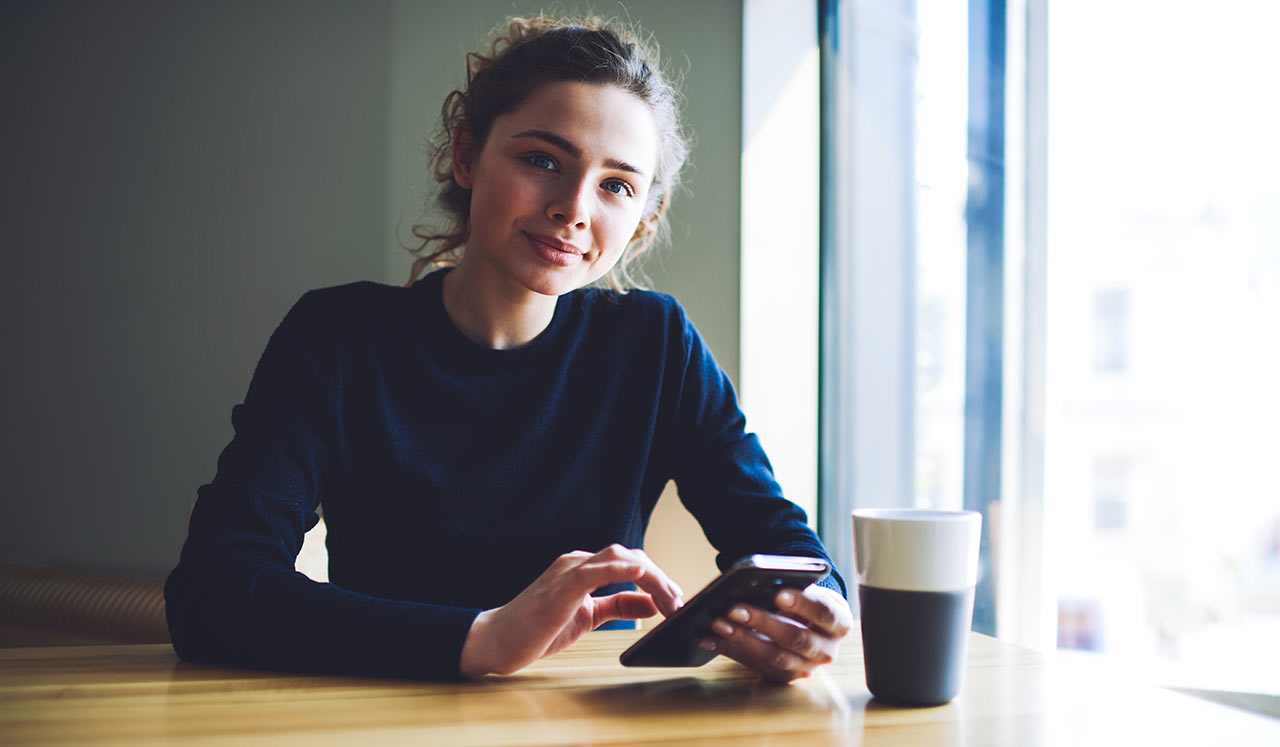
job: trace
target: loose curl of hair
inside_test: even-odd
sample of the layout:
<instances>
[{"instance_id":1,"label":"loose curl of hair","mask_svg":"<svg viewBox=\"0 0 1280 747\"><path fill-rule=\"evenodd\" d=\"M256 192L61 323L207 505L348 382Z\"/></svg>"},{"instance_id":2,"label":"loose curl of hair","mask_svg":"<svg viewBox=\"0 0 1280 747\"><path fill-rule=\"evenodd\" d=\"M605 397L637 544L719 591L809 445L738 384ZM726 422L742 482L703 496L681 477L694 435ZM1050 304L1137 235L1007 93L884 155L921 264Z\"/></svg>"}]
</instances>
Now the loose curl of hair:
<instances>
[{"instance_id":1,"label":"loose curl of hair","mask_svg":"<svg viewBox=\"0 0 1280 747\"><path fill-rule=\"evenodd\" d=\"M657 48L641 41L635 34L615 28L599 18L568 20L539 17L510 19L504 32L494 36L487 54L472 52L466 55L467 74L465 85L450 92L442 105L440 127L428 142L429 165L437 187L435 201L446 217L443 229L419 221L411 228L418 245L405 248L415 256L407 285L412 285L430 265L455 265L470 235L470 191L459 186L453 177L451 143L457 127L467 126L479 147L483 147L496 117L514 110L541 84L566 81L615 86L640 98L652 111L658 132L658 159L642 217L620 260L602 280L609 287L620 292L642 285L635 276L636 261L670 233L666 215L691 143L681 128L678 90L659 70Z\"/></svg>"}]
</instances>

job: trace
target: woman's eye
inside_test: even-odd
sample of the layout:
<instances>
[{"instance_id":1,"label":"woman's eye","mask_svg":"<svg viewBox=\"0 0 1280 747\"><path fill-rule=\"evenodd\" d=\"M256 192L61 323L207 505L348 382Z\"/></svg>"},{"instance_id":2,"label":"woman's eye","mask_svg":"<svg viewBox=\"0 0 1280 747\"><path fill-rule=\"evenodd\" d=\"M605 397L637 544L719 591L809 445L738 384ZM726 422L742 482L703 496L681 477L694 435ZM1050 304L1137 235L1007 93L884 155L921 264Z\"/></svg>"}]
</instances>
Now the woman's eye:
<instances>
[{"instance_id":1,"label":"woman's eye","mask_svg":"<svg viewBox=\"0 0 1280 747\"><path fill-rule=\"evenodd\" d=\"M545 154L538 153L526 156L526 161L535 168L547 170L555 170L555 162L551 157Z\"/></svg>"},{"instance_id":2,"label":"woman's eye","mask_svg":"<svg viewBox=\"0 0 1280 747\"><path fill-rule=\"evenodd\" d=\"M631 196L635 195L632 189L626 182L615 180L606 182L602 185L606 190L619 195Z\"/></svg>"}]
</instances>

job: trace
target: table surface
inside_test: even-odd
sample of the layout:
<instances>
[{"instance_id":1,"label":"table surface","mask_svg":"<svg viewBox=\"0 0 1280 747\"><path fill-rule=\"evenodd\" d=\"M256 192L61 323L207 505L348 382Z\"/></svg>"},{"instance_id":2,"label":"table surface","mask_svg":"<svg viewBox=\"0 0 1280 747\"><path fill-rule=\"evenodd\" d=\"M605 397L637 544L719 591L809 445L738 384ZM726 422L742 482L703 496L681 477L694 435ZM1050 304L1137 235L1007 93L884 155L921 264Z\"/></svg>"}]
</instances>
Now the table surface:
<instances>
[{"instance_id":1,"label":"table surface","mask_svg":"<svg viewBox=\"0 0 1280 747\"><path fill-rule=\"evenodd\" d=\"M618 664L617 655L639 635L638 631L591 632L572 648L511 676L449 684L396 680L313 676L208 667L180 662L168 645L91 646L0 650L0 744L166 744L170 743L511 745L590 744L948 745L1247 744L1280 745L1280 721L1130 681L1099 664L1063 660L976 634L972 635L963 689L953 703L933 708L896 708L879 703L866 691L859 636L850 635L837 662L792 685L768 684L723 657L698 669L629 669Z\"/></svg>"}]
</instances>

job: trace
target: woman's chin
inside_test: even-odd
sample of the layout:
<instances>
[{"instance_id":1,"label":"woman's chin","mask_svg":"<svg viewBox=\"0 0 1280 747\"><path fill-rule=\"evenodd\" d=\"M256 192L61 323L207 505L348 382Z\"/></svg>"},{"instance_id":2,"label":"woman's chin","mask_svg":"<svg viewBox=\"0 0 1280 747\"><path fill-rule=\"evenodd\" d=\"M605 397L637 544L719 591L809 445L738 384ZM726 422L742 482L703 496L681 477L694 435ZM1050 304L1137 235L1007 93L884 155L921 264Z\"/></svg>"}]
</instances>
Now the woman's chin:
<instances>
[{"instance_id":1,"label":"woman's chin","mask_svg":"<svg viewBox=\"0 0 1280 747\"><path fill-rule=\"evenodd\" d=\"M530 274L522 280L522 284L531 291L542 295L558 297L593 283L604 273L588 272L581 272L581 268L566 268Z\"/></svg>"}]
</instances>

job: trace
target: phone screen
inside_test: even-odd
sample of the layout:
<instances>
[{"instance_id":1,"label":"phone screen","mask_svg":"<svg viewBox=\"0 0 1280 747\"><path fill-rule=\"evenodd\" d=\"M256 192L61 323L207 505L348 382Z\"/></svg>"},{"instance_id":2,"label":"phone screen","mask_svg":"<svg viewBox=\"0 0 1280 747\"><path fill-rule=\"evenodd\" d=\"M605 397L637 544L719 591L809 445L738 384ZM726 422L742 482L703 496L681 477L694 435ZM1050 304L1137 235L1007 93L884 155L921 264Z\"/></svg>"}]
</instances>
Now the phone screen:
<instances>
[{"instance_id":1,"label":"phone screen","mask_svg":"<svg viewBox=\"0 0 1280 747\"><path fill-rule=\"evenodd\" d=\"M775 610L774 599L782 588L801 589L825 577L829 571L829 564L820 558L789 556L753 555L736 564L700 591L686 604L636 642L621 655L620 662L626 666L690 667L703 665L717 655L703 650L696 645L701 637L711 634L710 623L718 617L723 617L734 604L745 603L768 610Z\"/></svg>"}]
</instances>

